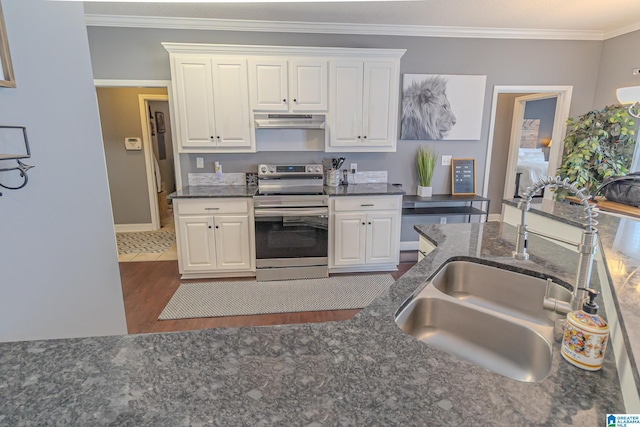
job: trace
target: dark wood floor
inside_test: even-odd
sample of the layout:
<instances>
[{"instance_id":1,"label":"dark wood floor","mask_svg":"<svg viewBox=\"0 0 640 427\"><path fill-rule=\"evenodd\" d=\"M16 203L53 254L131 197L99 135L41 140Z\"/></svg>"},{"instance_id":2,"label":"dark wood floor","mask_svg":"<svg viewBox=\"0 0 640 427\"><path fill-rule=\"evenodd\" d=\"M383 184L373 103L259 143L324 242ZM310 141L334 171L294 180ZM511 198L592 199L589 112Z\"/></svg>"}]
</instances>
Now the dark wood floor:
<instances>
[{"instance_id":1,"label":"dark wood floor","mask_svg":"<svg viewBox=\"0 0 640 427\"><path fill-rule=\"evenodd\" d=\"M300 323L307 323L346 320L358 313L360 309L346 310L306 312L224 317L158 321L158 317L180 284L177 261L155 261L151 262L134 262L120 263L120 270L128 332L132 334L140 333L165 332L225 327L257 326ZM391 273L396 280L414 265L417 259L416 252L402 252L401 263L398 267L398 271Z\"/></svg>"}]
</instances>

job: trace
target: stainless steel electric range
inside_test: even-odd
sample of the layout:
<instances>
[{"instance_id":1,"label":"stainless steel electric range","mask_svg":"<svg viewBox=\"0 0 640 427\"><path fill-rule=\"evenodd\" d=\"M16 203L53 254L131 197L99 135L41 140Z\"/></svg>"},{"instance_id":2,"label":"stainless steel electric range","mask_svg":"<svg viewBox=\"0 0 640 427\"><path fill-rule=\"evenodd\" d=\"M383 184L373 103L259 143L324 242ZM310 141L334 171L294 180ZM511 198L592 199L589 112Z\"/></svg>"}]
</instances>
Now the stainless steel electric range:
<instances>
[{"instance_id":1,"label":"stainless steel electric range","mask_svg":"<svg viewBox=\"0 0 640 427\"><path fill-rule=\"evenodd\" d=\"M321 164L291 165L269 165L263 164L258 166L258 194L254 196L256 252L256 280L261 281L328 277L328 196L323 194L323 168Z\"/></svg>"}]
</instances>

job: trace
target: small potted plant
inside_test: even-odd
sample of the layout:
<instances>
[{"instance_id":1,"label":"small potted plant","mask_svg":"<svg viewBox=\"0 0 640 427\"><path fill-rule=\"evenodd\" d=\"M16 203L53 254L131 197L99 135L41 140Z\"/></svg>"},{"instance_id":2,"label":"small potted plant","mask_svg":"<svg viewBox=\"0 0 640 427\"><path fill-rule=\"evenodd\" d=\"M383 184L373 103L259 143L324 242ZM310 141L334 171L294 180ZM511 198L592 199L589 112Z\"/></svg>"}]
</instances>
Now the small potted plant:
<instances>
[{"instance_id":1,"label":"small potted plant","mask_svg":"<svg viewBox=\"0 0 640 427\"><path fill-rule=\"evenodd\" d=\"M416 163L418 174L418 184L417 195L420 197L432 197L432 191L431 182L435 168L437 156L437 154L434 150L427 146L418 147Z\"/></svg>"}]
</instances>

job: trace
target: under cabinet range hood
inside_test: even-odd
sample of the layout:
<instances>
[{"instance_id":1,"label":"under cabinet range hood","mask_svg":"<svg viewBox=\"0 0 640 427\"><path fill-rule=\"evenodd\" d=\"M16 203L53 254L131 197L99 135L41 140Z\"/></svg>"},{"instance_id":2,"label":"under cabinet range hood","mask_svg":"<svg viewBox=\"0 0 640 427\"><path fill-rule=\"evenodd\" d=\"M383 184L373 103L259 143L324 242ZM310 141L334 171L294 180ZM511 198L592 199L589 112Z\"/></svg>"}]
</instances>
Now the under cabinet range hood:
<instances>
[{"instance_id":1,"label":"under cabinet range hood","mask_svg":"<svg viewBox=\"0 0 640 427\"><path fill-rule=\"evenodd\" d=\"M254 114L255 124L256 129L325 129L325 115L321 114L287 114L265 113Z\"/></svg>"}]
</instances>

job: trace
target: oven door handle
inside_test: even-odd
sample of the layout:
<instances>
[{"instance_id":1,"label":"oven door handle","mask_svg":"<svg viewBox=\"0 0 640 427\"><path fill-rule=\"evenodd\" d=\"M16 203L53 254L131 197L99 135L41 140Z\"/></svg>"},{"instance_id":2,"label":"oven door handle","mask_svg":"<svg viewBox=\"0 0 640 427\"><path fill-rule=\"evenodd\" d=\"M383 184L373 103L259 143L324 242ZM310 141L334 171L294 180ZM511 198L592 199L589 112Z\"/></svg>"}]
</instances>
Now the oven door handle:
<instances>
[{"instance_id":1,"label":"oven door handle","mask_svg":"<svg viewBox=\"0 0 640 427\"><path fill-rule=\"evenodd\" d=\"M261 209L255 208L255 217L263 217L286 216L328 216L328 209L326 208L311 209L307 208L265 209Z\"/></svg>"}]
</instances>

